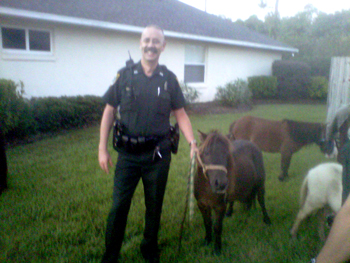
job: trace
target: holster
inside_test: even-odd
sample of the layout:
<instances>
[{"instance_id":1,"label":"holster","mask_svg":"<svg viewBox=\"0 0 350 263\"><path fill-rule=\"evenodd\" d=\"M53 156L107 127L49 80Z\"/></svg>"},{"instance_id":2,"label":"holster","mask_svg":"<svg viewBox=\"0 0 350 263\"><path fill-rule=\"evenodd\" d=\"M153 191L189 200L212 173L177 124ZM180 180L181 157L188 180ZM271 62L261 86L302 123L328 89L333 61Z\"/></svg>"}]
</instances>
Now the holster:
<instances>
[{"instance_id":1,"label":"holster","mask_svg":"<svg viewBox=\"0 0 350 263\"><path fill-rule=\"evenodd\" d=\"M123 133L123 129L122 124L118 121L120 120L116 120L114 124L113 131L113 147L117 152L123 145L122 137Z\"/></svg>"},{"instance_id":2,"label":"holster","mask_svg":"<svg viewBox=\"0 0 350 263\"><path fill-rule=\"evenodd\" d=\"M180 138L180 134L178 122L177 124L176 122L174 126L170 126L170 136L171 148L171 152L174 154L176 154L178 150L178 147Z\"/></svg>"}]
</instances>

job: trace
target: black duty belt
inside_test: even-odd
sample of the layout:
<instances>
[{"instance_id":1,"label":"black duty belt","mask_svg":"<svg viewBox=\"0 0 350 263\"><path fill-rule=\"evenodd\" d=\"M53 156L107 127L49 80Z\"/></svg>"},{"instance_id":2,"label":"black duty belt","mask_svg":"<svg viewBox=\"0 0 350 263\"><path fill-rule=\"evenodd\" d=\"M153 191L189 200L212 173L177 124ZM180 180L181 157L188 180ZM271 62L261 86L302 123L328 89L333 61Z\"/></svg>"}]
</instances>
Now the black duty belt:
<instances>
[{"instance_id":1,"label":"black duty belt","mask_svg":"<svg viewBox=\"0 0 350 263\"><path fill-rule=\"evenodd\" d=\"M164 140L164 139L169 137L169 135L159 136L134 136L123 134L121 134L115 138L113 145L114 147L117 151L122 149L123 150L130 153L137 154L153 151L160 141Z\"/></svg>"},{"instance_id":2,"label":"black duty belt","mask_svg":"<svg viewBox=\"0 0 350 263\"><path fill-rule=\"evenodd\" d=\"M142 153L154 150L163 139L169 139L171 144L171 150L175 155L177 152L180 136L179 130L179 126L176 122L175 126L170 126L170 129L168 133L162 136L135 136L124 134L125 130L122 124L117 120L114 125L113 134L113 146L116 151L123 150L135 154Z\"/></svg>"}]
</instances>

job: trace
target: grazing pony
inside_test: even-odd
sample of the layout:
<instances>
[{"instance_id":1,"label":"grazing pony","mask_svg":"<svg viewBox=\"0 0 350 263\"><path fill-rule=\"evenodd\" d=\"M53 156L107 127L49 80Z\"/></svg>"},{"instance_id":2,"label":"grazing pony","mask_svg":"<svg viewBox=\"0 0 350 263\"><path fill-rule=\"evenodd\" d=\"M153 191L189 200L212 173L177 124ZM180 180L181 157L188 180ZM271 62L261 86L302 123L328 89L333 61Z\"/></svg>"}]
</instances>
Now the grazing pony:
<instances>
[{"instance_id":1,"label":"grazing pony","mask_svg":"<svg viewBox=\"0 0 350 263\"><path fill-rule=\"evenodd\" d=\"M342 191L342 165L335 163L322 163L311 169L309 171L302 184L300 194L300 208L293 226L290 232L293 238L295 238L300 224L303 220L314 212L318 212L319 222L318 231L320 239L323 241L325 240L324 226L325 222L325 211L327 204L335 214L341 209Z\"/></svg>"},{"instance_id":2,"label":"grazing pony","mask_svg":"<svg viewBox=\"0 0 350 263\"><path fill-rule=\"evenodd\" d=\"M263 221L269 225L271 222L266 210L264 200L264 183L265 177L258 172L263 168L259 167L255 167L255 163L251 158L257 155L253 151L257 148L249 142L235 142L243 144L236 148L242 147L236 151L227 137L216 131L206 134L199 131L199 136L201 140L197 157L197 173L194 179L194 194L200 211L203 217L206 232L205 239L206 245L212 241L213 224L211 214L213 209L215 213L214 228L214 240L215 238L214 249L215 253L220 253L222 244L221 240L223 220L225 216L227 202L232 203L236 200L246 203L249 207L257 195L263 214Z\"/></svg>"},{"instance_id":3,"label":"grazing pony","mask_svg":"<svg viewBox=\"0 0 350 263\"><path fill-rule=\"evenodd\" d=\"M281 152L281 172L278 178L282 181L287 177L292 155L303 147L312 143L316 143L320 148L322 152L330 156L336 154L336 150L333 140L325 141L325 124L295 121L285 119L281 121L270 120L251 116L243 116L243 117L232 123L229 129L229 136L231 140L240 139L248 140L254 143L263 151L273 153Z\"/></svg>"},{"instance_id":4,"label":"grazing pony","mask_svg":"<svg viewBox=\"0 0 350 263\"><path fill-rule=\"evenodd\" d=\"M4 136L1 130L0 128L0 196L4 190L7 189L7 162L5 148L5 141Z\"/></svg>"},{"instance_id":5,"label":"grazing pony","mask_svg":"<svg viewBox=\"0 0 350 263\"><path fill-rule=\"evenodd\" d=\"M336 144L339 151L341 151L343 147L349 139L350 135L349 133L350 123L350 105L348 104L349 105L344 105L339 108L335 113L335 114L332 119L331 118L328 124L327 123L326 133L326 137L330 140L335 139ZM339 163L343 163L344 161L341 154L337 155L337 160Z\"/></svg>"}]
</instances>

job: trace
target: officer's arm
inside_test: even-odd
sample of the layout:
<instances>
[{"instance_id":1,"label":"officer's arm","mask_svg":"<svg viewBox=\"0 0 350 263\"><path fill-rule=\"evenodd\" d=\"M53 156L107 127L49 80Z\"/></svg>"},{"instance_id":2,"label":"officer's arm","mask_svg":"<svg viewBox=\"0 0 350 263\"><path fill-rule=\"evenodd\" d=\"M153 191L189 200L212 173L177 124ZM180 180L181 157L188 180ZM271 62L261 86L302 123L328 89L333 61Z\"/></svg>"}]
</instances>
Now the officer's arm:
<instances>
[{"instance_id":1,"label":"officer's arm","mask_svg":"<svg viewBox=\"0 0 350 263\"><path fill-rule=\"evenodd\" d=\"M316 259L316 263L336 263L349 262L350 258L350 195L339 212L338 212L332 225L332 227L325 244L320 253Z\"/></svg>"},{"instance_id":2,"label":"officer's arm","mask_svg":"<svg viewBox=\"0 0 350 263\"><path fill-rule=\"evenodd\" d=\"M109 170L108 165L113 166L112 161L107 149L107 145L110 132L114 121L116 109L107 103L106 106L104 110L101 122L100 132L99 153L99 163L101 168L107 173L109 173Z\"/></svg>"},{"instance_id":3,"label":"officer's arm","mask_svg":"<svg viewBox=\"0 0 350 263\"><path fill-rule=\"evenodd\" d=\"M173 111L175 117L180 128L188 143L190 144L191 148L191 158L192 158L194 150L198 149L197 148L197 145L196 145L194 136L191 123L189 118L187 114L184 109L185 108L181 108Z\"/></svg>"}]
</instances>

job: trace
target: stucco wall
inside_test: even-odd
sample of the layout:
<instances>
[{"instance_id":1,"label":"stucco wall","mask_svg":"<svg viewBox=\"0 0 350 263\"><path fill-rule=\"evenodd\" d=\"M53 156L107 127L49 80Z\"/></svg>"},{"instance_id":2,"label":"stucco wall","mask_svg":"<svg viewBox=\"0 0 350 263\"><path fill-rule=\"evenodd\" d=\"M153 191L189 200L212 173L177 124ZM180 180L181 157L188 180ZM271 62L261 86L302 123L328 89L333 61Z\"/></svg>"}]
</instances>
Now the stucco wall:
<instances>
[{"instance_id":1,"label":"stucco wall","mask_svg":"<svg viewBox=\"0 0 350 263\"><path fill-rule=\"evenodd\" d=\"M102 95L115 78L117 70L124 66L127 59L129 50L135 62L140 60L139 35L118 32L91 28L39 22L14 20L1 17L1 26L23 26L33 28L53 30L53 54L46 56L9 54L1 50L0 71L0 78L12 79L17 82L20 80L24 82L26 95L32 97L72 95ZM201 92L201 101L208 101L214 98L217 86L222 85L229 81L254 75L270 75L272 62L282 57L278 53L211 44L207 47L205 84L190 84ZM181 82L184 77L184 47L186 42L176 39L168 39L165 51L160 58L160 63L165 65L177 75Z\"/></svg>"}]
</instances>

